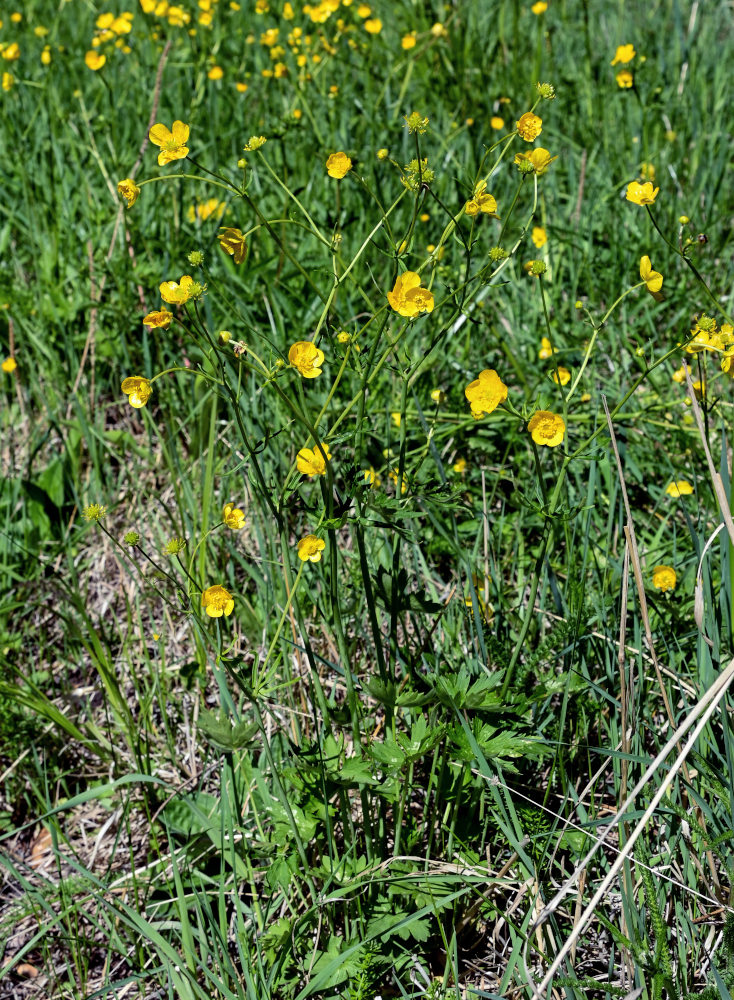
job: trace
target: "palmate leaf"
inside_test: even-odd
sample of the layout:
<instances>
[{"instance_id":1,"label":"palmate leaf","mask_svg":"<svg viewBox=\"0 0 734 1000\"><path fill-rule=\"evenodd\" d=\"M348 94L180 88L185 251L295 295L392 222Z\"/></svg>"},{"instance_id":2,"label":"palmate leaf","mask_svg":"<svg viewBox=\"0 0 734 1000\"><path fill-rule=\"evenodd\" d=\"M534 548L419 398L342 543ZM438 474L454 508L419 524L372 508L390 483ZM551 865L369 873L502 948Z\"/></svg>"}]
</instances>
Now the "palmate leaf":
<instances>
[{"instance_id":1,"label":"palmate leaf","mask_svg":"<svg viewBox=\"0 0 734 1000\"><path fill-rule=\"evenodd\" d=\"M476 718L472 720L472 732L478 746L487 761L499 760L505 770L517 771L510 762L514 758L533 758L538 759L552 752L552 747L536 739L519 735L510 731L502 731ZM456 724L448 731L460 758L468 763L474 761L475 755L468 737L461 724Z\"/></svg>"}]
</instances>

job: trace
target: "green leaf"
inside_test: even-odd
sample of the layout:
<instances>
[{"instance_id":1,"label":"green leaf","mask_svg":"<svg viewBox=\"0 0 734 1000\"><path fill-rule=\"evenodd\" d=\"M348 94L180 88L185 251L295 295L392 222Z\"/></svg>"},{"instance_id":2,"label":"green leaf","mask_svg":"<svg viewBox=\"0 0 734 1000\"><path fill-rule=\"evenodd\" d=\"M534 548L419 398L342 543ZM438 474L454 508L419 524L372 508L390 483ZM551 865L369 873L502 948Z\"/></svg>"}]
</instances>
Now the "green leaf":
<instances>
[{"instance_id":1,"label":"green leaf","mask_svg":"<svg viewBox=\"0 0 734 1000\"><path fill-rule=\"evenodd\" d=\"M218 715L211 711L205 709L200 712L198 723L199 728L206 738L217 748L229 752L238 749L242 749L251 744L258 731L258 725L245 722L234 723L226 716Z\"/></svg>"}]
</instances>

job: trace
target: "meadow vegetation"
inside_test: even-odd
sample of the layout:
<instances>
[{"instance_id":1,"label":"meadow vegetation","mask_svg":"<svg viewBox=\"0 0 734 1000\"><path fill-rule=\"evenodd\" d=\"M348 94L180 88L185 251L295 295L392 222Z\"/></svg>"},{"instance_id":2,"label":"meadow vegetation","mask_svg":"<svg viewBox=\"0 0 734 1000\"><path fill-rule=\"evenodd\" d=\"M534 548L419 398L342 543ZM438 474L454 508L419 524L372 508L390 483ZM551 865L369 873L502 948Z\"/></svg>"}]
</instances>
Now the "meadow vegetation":
<instances>
[{"instance_id":1,"label":"meadow vegetation","mask_svg":"<svg viewBox=\"0 0 734 1000\"><path fill-rule=\"evenodd\" d=\"M0 997L274 1000L477 997L729 997L734 984L732 735L729 688L734 672L734 522L730 511L734 347L729 79L734 33L730 3L527 0L290 0L30 0L0 13L1 302L0 657Z\"/></svg>"}]
</instances>

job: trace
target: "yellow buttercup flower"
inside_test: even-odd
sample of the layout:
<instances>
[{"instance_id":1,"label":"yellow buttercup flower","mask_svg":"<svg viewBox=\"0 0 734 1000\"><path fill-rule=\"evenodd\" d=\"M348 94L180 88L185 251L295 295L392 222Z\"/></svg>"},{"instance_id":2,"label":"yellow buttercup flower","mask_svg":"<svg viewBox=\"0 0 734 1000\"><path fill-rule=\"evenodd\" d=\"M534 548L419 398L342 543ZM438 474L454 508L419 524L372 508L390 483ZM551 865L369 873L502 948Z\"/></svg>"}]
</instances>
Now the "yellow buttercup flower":
<instances>
[{"instance_id":1,"label":"yellow buttercup flower","mask_svg":"<svg viewBox=\"0 0 734 1000\"><path fill-rule=\"evenodd\" d=\"M188 207L187 212L187 217L191 223L198 221L202 222L213 216L220 219L226 210L226 204L215 197Z\"/></svg>"},{"instance_id":2,"label":"yellow buttercup flower","mask_svg":"<svg viewBox=\"0 0 734 1000\"><path fill-rule=\"evenodd\" d=\"M476 379L465 388L465 395L469 402L473 416L477 419L492 412L507 399L508 387L503 383L495 370L483 370Z\"/></svg>"},{"instance_id":3,"label":"yellow buttercup flower","mask_svg":"<svg viewBox=\"0 0 734 1000\"><path fill-rule=\"evenodd\" d=\"M545 12L548 8L548 3L544 0L536 0L536 2L532 4L531 9L532 13L537 16Z\"/></svg>"},{"instance_id":4,"label":"yellow buttercup flower","mask_svg":"<svg viewBox=\"0 0 734 1000\"><path fill-rule=\"evenodd\" d=\"M379 18L372 18L365 20L364 27L367 32L371 34L378 34L382 31L383 23Z\"/></svg>"},{"instance_id":5,"label":"yellow buttercup flower","mask_svg":"<svg viewBox=\"0 0 734 1000\"><path fill-rule=\"evenodd\" d=\"M547 337L541 337L541 347L538 353L538 359L544 360L552 356L557 351L552 348L550 339Z\"/></svg>"},{"instance_id":6,"label":"yellow buttercup flower","mask_svg":"<svg viewBox=\"0 0 734 1000\"><path fill-rule=\"evenodd\" d=\"M143 319L143 324L152 329L158 328L163 329L167 329L170 325L174 315L168 310L164 308L160 310L149 312Z\"/></svg>"},{"instance_id":7,"label":"yellow buttercup flower","mask_svg":"<svg viewBox=\"0 0 734 1000\"><path fill-rule=\"evenodd\" d=\"M204 590L202 594L202 606L208 616L213 618L228 617L232 612L234 608L234 601L232 596L222 585L215 585Z\"/></svg>"},{"instance_id":8,"label":"yellow buttercup flower","mask_svg":"<svg viewBox=\"0 0 734 1000\"><path fill-rule=\"evenodd\" d=\"M636 53L633 44L626 44L618 47L611 63L611 65L626 64L632 61Z\"/></svg>"},{"instance_id":9,"label":"yellow buttercup flower","mask_svg":"<svg viewBox=\"0 0 734 1000\"><path fill-rule=\"evenodd\" d=\"M317 348L314 343L306 341L300 341L293 344L289 350L288 356L289 364L298 370L302 377L311 379L318 377L321 373L321 367L325 358L324 352Z\"/></svg>"},{"instance_id":10,"label":"yellow buttercup flower","mask_svg":"<svg viewBox=\"0 0 734 1000\"><path fill-rule=\"evenodd\" d=\"M326 168L329 176L336 179L342 179L352 168L352 161L346 153L342 152L331 153L326 162Z\"/></svg>"},{"instance_id":11,"label":"yellow buttercup flower","mask_svg":"<svg viewBox=\"0 0 734 1000\"><path fill-rule=\"evenodd\" d=\"M326 462L331 460L331 455L327 444L322 444L316 449L304 448L299 451L297 455L297 467L298 471L305 475L312 477L326 474Z\"/></svg>"},{"instance_id":12,"label":"yellow buttercup flower","mask_svg":"<svg viewBox=\"0 0 734 1000\"><path fill-rule=\"evenodd\" d=\"M160 289L160 294L164 301L170 304L182 304L188 301L192 294L192 289L195 283L192 277L188 275L183 275L178 283L172 280L161 282Z\"/></svg>"},{"instance_id":13,"label":"yellow buttercup flower","mask_svg":"<svg viewBox=\"0 0 734 1000\"><path fill-rule=\"evenodd\" d=\"M534 226L532 230L531 237L532 241L536 248L541 248L547 243L547 234L545 228L540 226Z\"/></svg>"},{"instance_id":14,"label":"yellow buttercup flower","mask_svg":"<svg viewBox=\"0 0 734 1000\"><path fill-rule=\"evenodd\" d=\"M325 548L325 541L312 534L308 534L297 543L297 551L299 559L304 562L308 561L317 562L321 561L322 552Z\"/></svg>"},{"instance_id":15,"label":"yellow buttercup flower","mask_svg":"<svg viewBox=\"0 0 734 1000\"><path fill-rule=\"evenodd\" d=\"M673 567L666 565L658 565L653 569L652 580L653 586L663 592L675 589L677 581L677 576Z\"/></svg>"},{"instance_id":16,"label":"yellow buttercup flower","mask_svg":"<svg viewBox=\"0 0 734 1000\"><path fill-rule=\"evenodd\" d=\"M632 73L627 70L622 70L616 74L615 78L618 85L621 89L630 89L634 83L634 78Z\"/></svg>"},{"instance_id":17,"label":"yellow buttercup flower","mask_svg":"<svg viewBox=\"0 0 734 1000\"><path fill-rule=\"evenodd\" d=\"M0 366L2 369L2 371L8 374L12 374L17 368L17 363L12 356L5 359Z\"/></svg>"},{"instance_id":18,"label":"yellow buttercup flower","mask_svg":"<svg viewBox=\"0 0 734 1000\"><path fill-rule=\"evenodd\" d=\"M550 411L539 410L533 415L528 424L528 428L535 444L554 447L562 443L565 435L566 426L562 417Z\"/></svg>"},{"instance_id":19,"label":"yellow buttercup flower","mask_svg":"<svg viewBox=\"0 0 734 1000\"><path fill-rule=\"evenodd\" d=\"M233 257L235 264L239 265L245 258L247 254L247 245L245 236L239 228L222 228L217 238L219 242L221 249Z\"/></svg>"},{"instance_id":20,"label":"yellow buttercup flower","mask_svg":"<svg viewBox=\"0 0 734 1000\"><path fill-rule=\"evenodd\" d=\"M684 495L691 495L694 491L693 486L685 480L678 480L670 483L666 488L666 493L672 497L678 498Z\"/></svg>"},{"instance_id":21,"label":"yellow buttercup flower","mask_svg":"<svg viewBox=\"0 0 734 1000\"><path fill-rule=\"evenodd\" d=\"M118 192L127 202L128 209L134 205L140 193L140 187L130 178L125 178L118 182L117 187Z\"/></svg>"},{"instance_id":22,"label":"yellow buttercup flower","mask_svg":"<svg viewBox=\"0 0 734 1000\"><path fill-rule=\"evenodd\" d=\"M505 124L504 119L498 116L492 116L490 119L490 127L495 130L502 130Z\"/></svg>"},{"instance_id":23,"label":"yellow buttercup flower","mask_svg":"<svg viewBox=\"0 0 734 1000\"><path fill-rule=\"evenodd\" d=\"M158 123L153 125L149 133L150 142L161 148L158 158L158 164L163 165L178 159L185 158L190 151L186 144L189 138L190 128L188 124L175 120L170 131L165 125Z\"/></svg>"},{"instance_id":24,"label":"yellow buttercup flower","mask_svg":"<svg viewBox=\"0 0 734 1000\"><path fill-rule=\"evenodd\" d=\"M251 136L244 148L245 152L255 151L259 149L267 142L267 138L264 136Z\"/></svg>"},{"instance_id":25,"label":"yellow buttercup flower","mask_svg":"<svg viewBox=\"0 0 734 1000\"><path fill-rule=\"evenodd\" d=\"M496 214L497 204L495 198L490 194L486 192L487 182L483 180L476 185L473 197L465 205L465 213L470 216L475 216L481 213L489 215L494 218L499 218Z\"/></svg>"},{"instance_id":26,"label":"yellow buttercup flower","mask_svg":"<svg viewBox=\"0 0 734 1000\"><path fill-rule=\"evenodd\" d=\"M556 370L552 371L551 377L554 382L563 386L567 385L571 377L570 371L563 366L559 366Z\"/></svg>"},{"instance_id":27,"label":"yellow buttercup flower","mask_svg":"<svg viewBox=\"0 0 734 1000\"><path fill-rule=\"evenodd\" d=\"M417 34L414 30L402 37L401 42L401 48L406 51L414 48L417 42Z\"/></svg>"},{"instance_id":28,"label":"yellow buttercup flower","mask_svg":"<svg viewBox=\"0 0 734 1000\"><path fill-rule=\"evenodd\" d=\"M653 204L659 191L659 187L653 188L652 182L646 182L642 184L636 181L633 181L628 184L626 195L626 199L638 205L643 206Z\"/></svg>"},{"instance_id":29,"label":"yellow buttercup flower","mask_svg":"<svg viewBox=\"0 0 734 1000\"><path fill-rule=\"evenodd\" d=\"M514 161L517 166L523 171L541 176L546 172L550 164L559 157L555 156L551 157L550 152L546 149L542 147L537 147L532 150L515 154Z\"/></svg>"},{"instance_id":30,"label":"yellow buttercup flower","mask_svg":"<svg viewBox=\"0 0 734 1000\"><path fill-rule=\"evenodd\" d=\"M84 60L87 68L95 72L101 69L106 64L106 56L94 50L90 50L86 52Z\"/></svg>"},{"instance_id":31,"label":"yellow buttercup flower","mask_svg":"<svg viewBox=\"0 0 734 1000\"><path fill-rule=\"evenodd\" d=\"M414 317L423 312L431 312L434 307L434 295L427 289L420 286L421 278L417 272L407 271L397 277L392 291L387 293L387 298L391 307L401 315L407 317Z\"/></svg>"},{"instance_id":32,"label":"yellow buttercup flower","mask_svg":"<svg viewBox=\"0 0 734 1000\"><path fill-rule=\"evenodd\" d=\"M150 381L144 377L132 376L124 379L121 385L121 388L124 394L128 395L130 405L136 408L140 408L146 405L152 393L152 387Z\"/></svg>"},{"instance_id":33,"label":"yellow buttercup flower","mask_svg":"<svg viewBox=\"0 0 734 1000\"><path fill-rule=\"evenodd\" d=\"M245 513L240 509L235 507L234 503L228 502L223 506L222 519L226 526L233 530L241 530L245 524Z\"/></svg>"},{"instance_id":34,"label":"yellow buttercup flower","mask_svg":"<svg viewBox=\"0 0 734 1000\"><path fill-rule=\"evenodd\" d=\"M650 258L646 255L640 258L640 277L645 282L647 289L651 294L656 295L661 289L663 282L663 275L652 269Z\"/></svg>"},{"instance_id":35,"label":"yellow buttercup flower","mask_svg":"<svg viewBox=\"0 0 734 1000\"><path fill-rule=\"evenodd\" d=\"M533 142L542 131L542 119L538 116L531 112L525 112L516 123L517 132L524 141Z\"/></svg>"}]
</instances>

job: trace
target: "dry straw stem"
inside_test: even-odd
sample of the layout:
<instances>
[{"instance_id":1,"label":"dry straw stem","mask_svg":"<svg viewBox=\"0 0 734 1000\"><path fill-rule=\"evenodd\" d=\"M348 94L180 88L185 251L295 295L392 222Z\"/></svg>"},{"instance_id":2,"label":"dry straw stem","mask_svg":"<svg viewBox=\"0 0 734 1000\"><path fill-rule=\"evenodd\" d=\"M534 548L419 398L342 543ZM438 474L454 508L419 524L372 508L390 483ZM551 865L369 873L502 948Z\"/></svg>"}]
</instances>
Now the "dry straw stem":
<instances>
[{"instance_id":1,"label":"dry straw stem","mask_svg":"<svg viewBox=\"0 0 734 1000\"><path fill-rule=\"evenodd\" d=\"M684 360L683 365L686 378L688 393L706 457L710 475L722 516L728 532L731 543L734 547L734 522L721 475L715 468L708 443L700 407L694 390L688 365Z\"/></svg>"},{"instance_id":2,"label":"dry straw stem","mask_svg":"<svg viewBox=\"0 0 734 1000\"><path fill-rule=\"evenodd\" d=\"M688 755L734 679L734 659L732 659L694 707L646 770L619 810L614 820L605 828L597 841L566 882L542 911L531 928L522 953L528 982L533 991L532 998L540 998L551 982L553 977L593 916L598 905L617 876L626 859L630 858L634 846L657 807L668 791ZM678 741L682 739L700 715L700 718L688 740L667 772L644 814L637 823L627 841L583 912L540 983L535 982L529 972L527 961L527 949L532 932L550 916L558 907L609 835L625 818L640 792L652 779Z\"/></svg>"}]
</instances>

